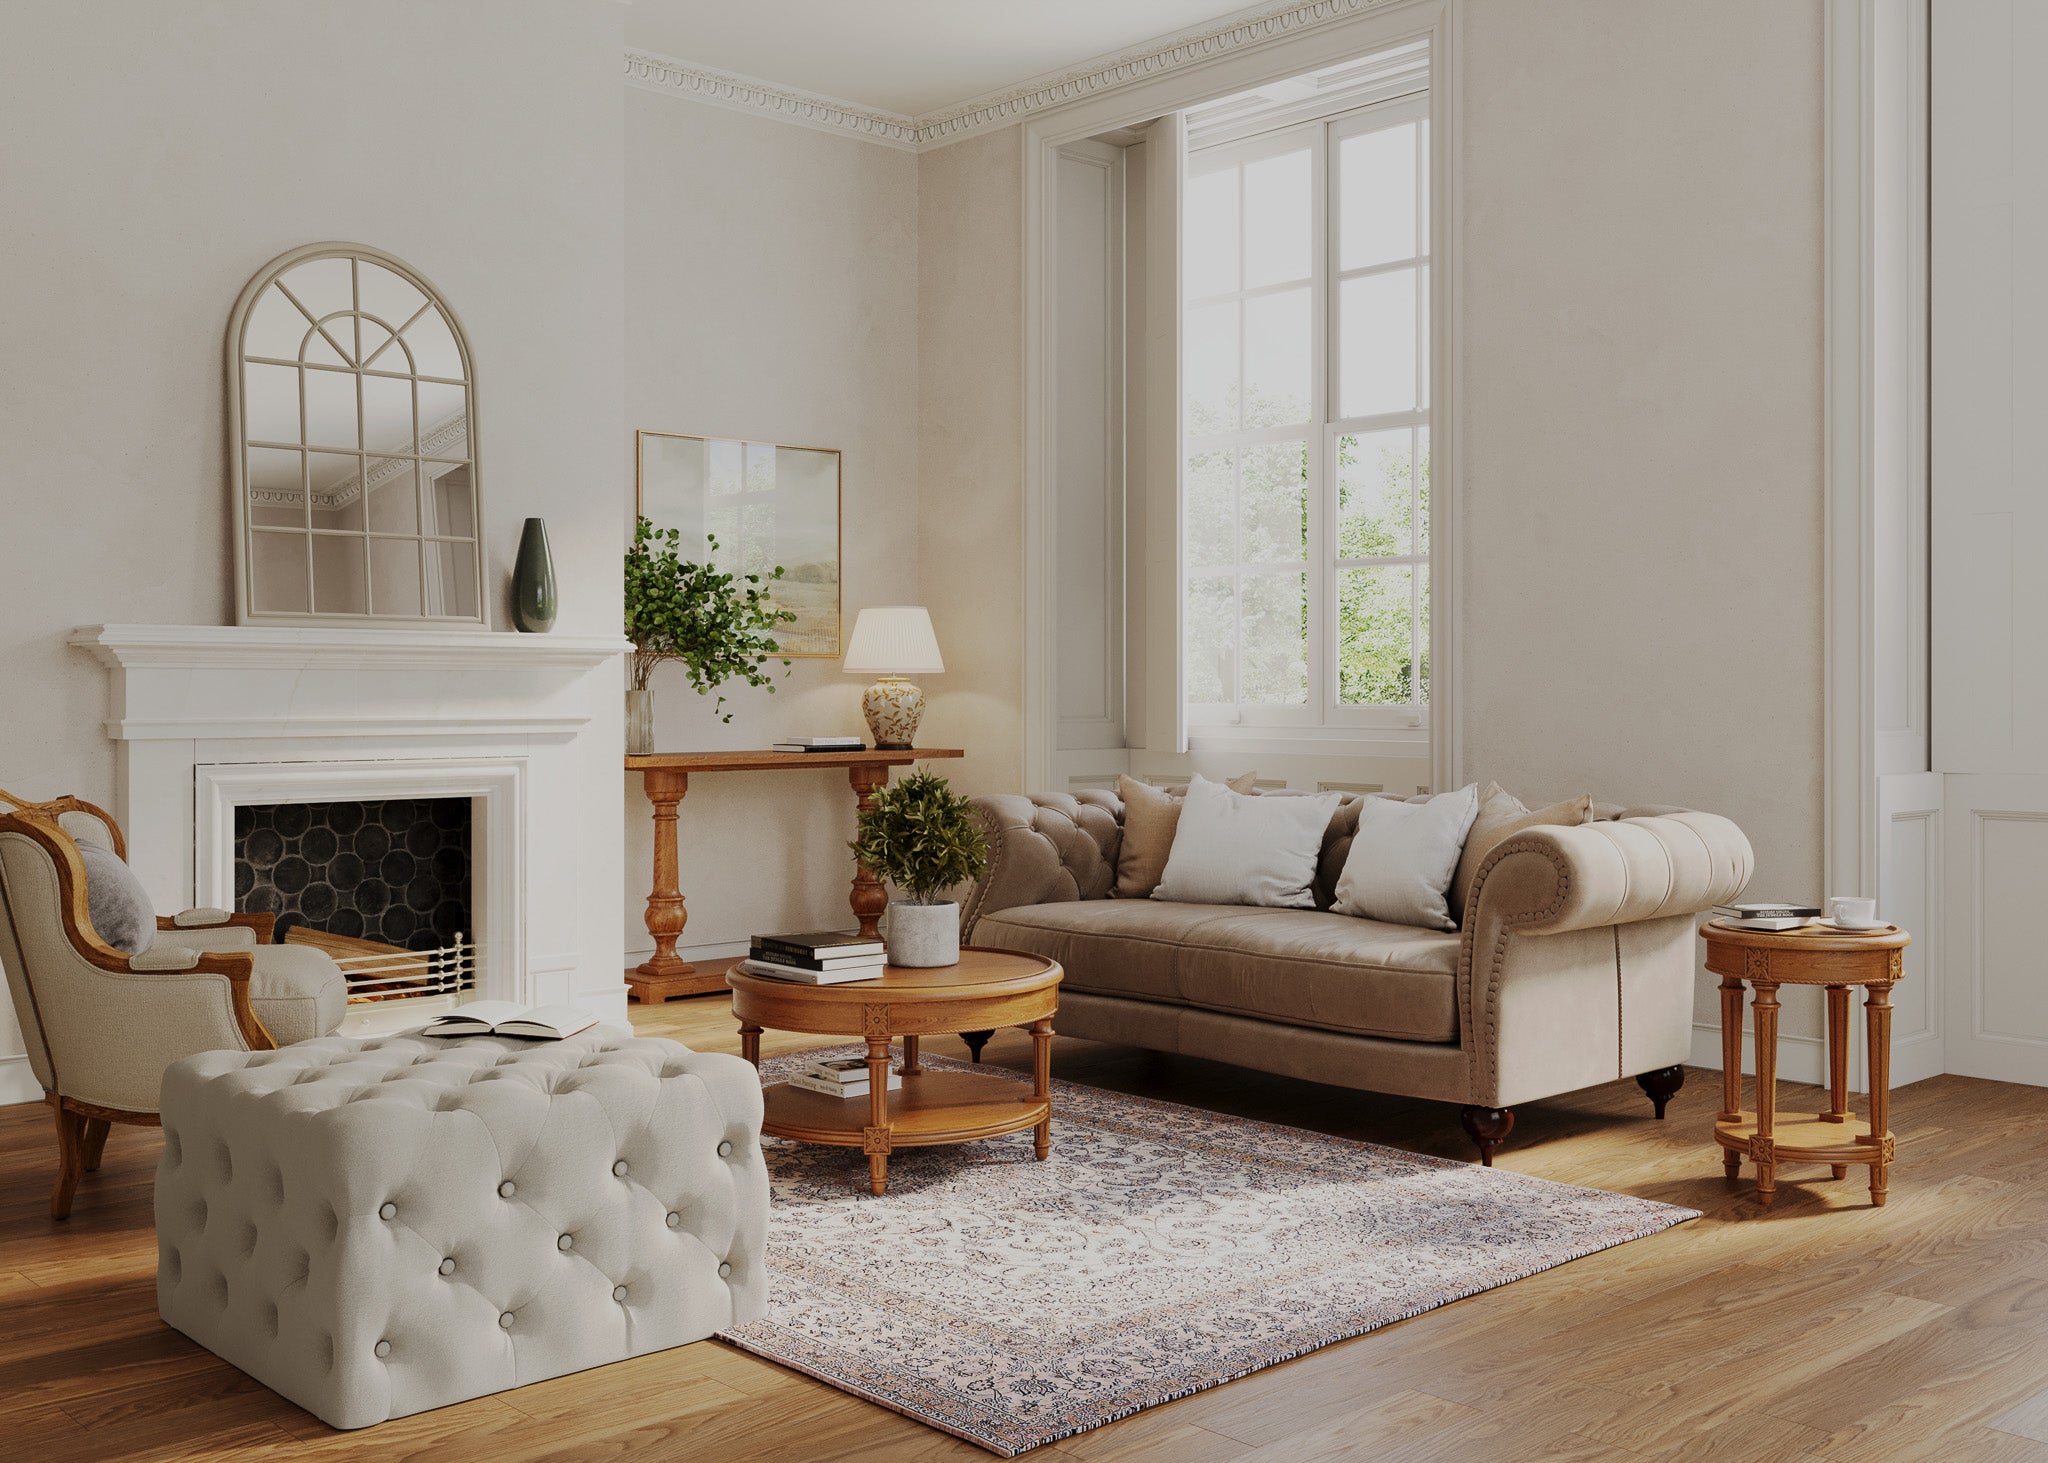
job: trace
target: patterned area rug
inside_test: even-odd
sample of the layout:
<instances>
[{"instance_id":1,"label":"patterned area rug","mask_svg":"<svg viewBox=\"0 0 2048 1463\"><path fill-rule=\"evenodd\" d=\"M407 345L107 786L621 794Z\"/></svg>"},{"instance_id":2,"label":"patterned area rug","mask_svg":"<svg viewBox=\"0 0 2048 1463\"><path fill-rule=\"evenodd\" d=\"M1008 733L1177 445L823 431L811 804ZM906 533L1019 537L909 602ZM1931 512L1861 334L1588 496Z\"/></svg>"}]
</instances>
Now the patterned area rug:
<instances>
[{"instance_id":1,"label":"patterned area rug","mask_svg":"<svg viewBox=\"0 0 2048 1463\"><path fill-rule=\"evenodd\" d=\"M768 1239L769 1315L723 1339L1008 1457L1698 1216L1696 1211L1056 1081L1052 1157L1036 1163L1029 1132L953 1147L900 1150L891 1156L889 1194L871 1197L862 1153L766 1139L774 1203ZM766 1062L769 1077L783 1076L818 1052ZM967 1070L966 1064L926 1055L927 1067Z\"/></svg>"}]
</instances>

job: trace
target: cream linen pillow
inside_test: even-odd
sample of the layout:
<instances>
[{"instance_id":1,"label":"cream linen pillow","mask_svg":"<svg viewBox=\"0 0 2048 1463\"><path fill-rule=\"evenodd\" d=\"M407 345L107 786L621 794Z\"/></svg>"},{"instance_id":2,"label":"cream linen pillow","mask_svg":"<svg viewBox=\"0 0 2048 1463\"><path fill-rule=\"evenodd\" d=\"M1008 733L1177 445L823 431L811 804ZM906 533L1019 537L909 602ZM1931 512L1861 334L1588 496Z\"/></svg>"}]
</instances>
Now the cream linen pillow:
<instances>
[{"instance_id":1,"label":"cream linen pillow","mask_svg":"<svg viewBox=\"0 0 2048 1463\"><path fill-rule=\"evenodd\" d=\"M1116 897L1148 898L1158 884L1169 857L1181 811L1182 794L1174 793L1120 774L1117 793L1124 805L1123 831L1117 858ZM1248 771L1225 783L1234 792L1249 794L1254 791L1256 772Z\"/></svg>"},{"instance_id":2,"label":"cream linen pillow","mask_svg":"<svg viewBox=\"0 0 2048 1463\"><path fill-rule=\"evenodd\" d=\"M1593 820L1592 795L1587 794L1532 811L1491 781L1482 792L1478 814L1466 838L1451 887L1449 905L1451 915L1462 926L1478 868L1490 852L1512 835L1535 825L1579 826Z\"/></svg>"},{"instance_id":3,"label":"cream linen pillow","mask_svg":"<svg viewBox=\"0 0 2048 1463\"><path fill-rule=\"evenodd\" d=\"M1465 840L1479 809L1478 786L1474 784L1415 803L1373 796L1361 799L1357 831L1335 890L1334 912L1388 922L1444 930L1456 929L1446 898Z\"/></svg>"},{"instance_id":4,"label":"cream linen pillow","mask_svg":"<svg viewBox=\"0 0 2048 1463\"><path fill-rule=\"evenodd\" d=\"M1314 908L1312 883L1324 833L1343 798L1339 793L1263 798L1239 793L1197 775L1184 798L1167 865L1151 898L1182 902Z\"/></svg>"}]
</instances>

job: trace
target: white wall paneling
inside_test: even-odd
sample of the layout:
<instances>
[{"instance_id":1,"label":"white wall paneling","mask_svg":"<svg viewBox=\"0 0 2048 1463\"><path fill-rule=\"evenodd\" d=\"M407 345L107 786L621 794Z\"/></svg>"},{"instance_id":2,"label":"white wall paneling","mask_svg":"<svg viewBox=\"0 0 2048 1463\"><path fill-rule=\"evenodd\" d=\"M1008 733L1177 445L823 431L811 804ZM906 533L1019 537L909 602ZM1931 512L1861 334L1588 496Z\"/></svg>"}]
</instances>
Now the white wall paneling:
<instances>
[{"instance_id":1,"label":"white wall paneling","mask_svg":"<svg viewBox=\"0 0 2048 1463\"><path fill-rule=\"evenodd\" d=\"M1879 883L1876 893L1882 915L1913 933L1904 957L1904 979L1894 990L1892 1085L1897 1088L1948 1070L1944 1050L1944 949L1946 847L1944 833L1944 780L1939 773L1920 772L1879 778ZM1864 1085L1866 1047L1859 1030L1852 1048L1852 1080L1860 1091ZM1862 1021L1860 1002L1856 1022Z\"/></svg>"},{"instance_id":2,"label":"white wall paneling","mask_svg":"<svg viewBox=\"0 0 2048 1463\"><path fill-rule=\"evenodd\" d=\"M1965 774L1946 777L1946 977L1944 998L1946 1069L1963 1075L2048 1086L2048 944L2043 943L2040 917L2042 888L2048 887L2048 777L2010 774Z\"/></svg>"},{"instance_id":3,"label":"white wall paneling","mask_svg":"<svg viewBox=\"0 0 2048 1463\"><path fill-rule=\"evenodd\" d=\"M1124 697L1124 423L1125 165L1123 148L1083 139L1060 148L1056 160L1052 258L1049 262L1052 336L1049 347L1054 498L1051 507L1053 653L1049 669L1056 721L1055 749L1065 776L1100 773L1103 751L1121 752L1125 741Z\"/></svg>"}]
</instances>

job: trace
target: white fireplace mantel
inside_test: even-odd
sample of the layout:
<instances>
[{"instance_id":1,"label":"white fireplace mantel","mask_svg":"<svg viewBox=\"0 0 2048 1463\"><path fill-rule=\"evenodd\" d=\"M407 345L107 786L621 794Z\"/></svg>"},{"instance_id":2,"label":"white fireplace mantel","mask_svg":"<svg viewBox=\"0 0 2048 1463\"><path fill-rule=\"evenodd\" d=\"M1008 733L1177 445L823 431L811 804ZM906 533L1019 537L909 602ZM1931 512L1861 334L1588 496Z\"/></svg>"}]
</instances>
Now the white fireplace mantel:
<instances>
[{"instance_id":1,"label":"white fireplace mantel","mask_svg":"<svg viewBox=\"0 0 2048 1463\"><path fill-rule=\"evenodd\" d=\"M77 628L68 639L108 669L107 733L116 747L117 811L127 828L131 866L162 910L226 901L232 876L231 816L241 803L380 796L466 795L476 807L485 869L484 991L509 999L577 1002L614 1021L625 1010L617 918L623 658L633 647L624 637L422 629L102 625Z\"/></svg>"}]
</instances>

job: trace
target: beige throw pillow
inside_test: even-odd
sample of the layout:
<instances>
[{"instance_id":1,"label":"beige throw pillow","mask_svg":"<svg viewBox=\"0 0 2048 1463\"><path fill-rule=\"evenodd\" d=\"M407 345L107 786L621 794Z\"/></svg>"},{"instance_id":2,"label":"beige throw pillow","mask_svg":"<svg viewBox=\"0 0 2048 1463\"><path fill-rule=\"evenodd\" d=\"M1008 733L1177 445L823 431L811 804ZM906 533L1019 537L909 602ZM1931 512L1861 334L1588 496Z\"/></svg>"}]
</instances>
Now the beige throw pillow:
<instances>
[{"instance_id":1,"label":"beige throw pillow","mask_svg":"<svg viewBox=\"0 0 2048 1463\"><path fill-rule=\"evenodd\" d=\"M1181 813L1182 796L1120 774L1117 792L1125 807L1122 837L1117 858L1117 878L1114 890L1116 897L1148 898L1158 884L1166 866ZM1249 794L1255 789L1256 773L1249 771L1225 783L1232 791Z\"/></svg>"},{"instance_id":2,"label":"beige throw pillow","mask_svg":"<svg viewBox=\"0 0 2048 1463\"><path fill-rule=\"evenodd\" d=\"M1590 793L1533 811L1491 781L1482 794L1478 814L1468 834L1450 890L1450 912L1462 927L1471 890L1480 866L1495 847L1523 829L1541 825L1576 827L1593 820L1592 799Z\"/></svg>"}]
</instances>

